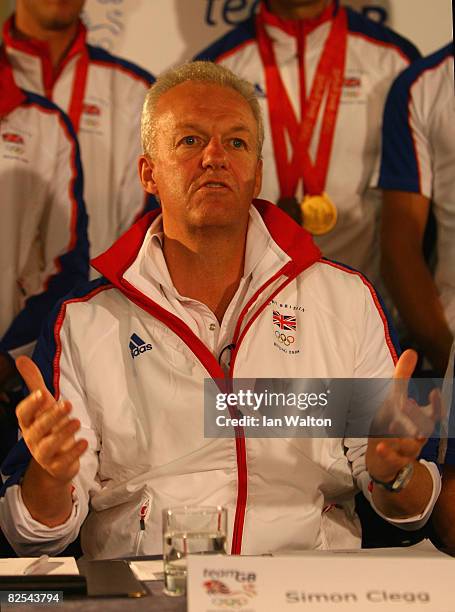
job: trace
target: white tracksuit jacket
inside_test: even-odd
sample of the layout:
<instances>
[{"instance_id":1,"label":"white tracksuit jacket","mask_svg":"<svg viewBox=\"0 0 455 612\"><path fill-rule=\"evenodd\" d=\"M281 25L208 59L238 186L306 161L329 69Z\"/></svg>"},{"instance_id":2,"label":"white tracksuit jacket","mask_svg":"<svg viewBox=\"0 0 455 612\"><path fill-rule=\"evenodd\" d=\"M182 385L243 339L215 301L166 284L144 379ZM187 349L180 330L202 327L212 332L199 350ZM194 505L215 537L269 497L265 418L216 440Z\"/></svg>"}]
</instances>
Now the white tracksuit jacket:
<instances>
[{"instance_id":1,"label":"white tracksuit jacket","mask_svg":"<svg viewBox=\"0 0 455 612\"><path fill-rule=\"evenodd\" d=\"M1 211L0 232L0 267L1 289L0 314L0 351L7 351L13 356L32 352L43 322L57 302L77 285L87 281L89 261L87 234L87 217L82 197L83 184L78 145L68 117L52 103L38 95L20 90L14 82L11 70L0 50L0 198Z\"/></svg>"},{"instance_id":2,"label":"white tracksuit jacket","mask_svg":"<svg viewBox=\"0 0 455 612\"><path fill-rule=\"evenodd\" d=\"M103 49L86 44L86 28L80 23L76 38L68 51L57 75L54 75L46 43L34 40L18 40L13 33L13 16L5 24L3 30L3 44L17 83L20 87L47 97L65 111L72 121L79 141L84 172L84 197L89 217L90 252L93 257L106 250L134 221L144 210L145 195L137 175L137 157L141 153L140 136L140 118L145 95L154 78L148 72L131 63L112 55ZM83 68L79 72L80 60Z\"/></svg>"},{"instance_id":3,"label":"white tracksuit jacket","mask_svg":"<svg viewBox=\"0 0 455 612\"><path fill-rule=\"evenodd\" d=\"M454 66L454 48L453 43L416 62L396 80L390 92L385 109L383 131L383 152L379 185L384 189L421 194L432 201L437 227L435 282L449 327L455 334L455 183L454 179L455 157L455 103L453 82Z\"/></svg>"},{"instance_id":4,"label":"white tracksuit jacket","mask_svg":"<svg viewBox=\"0 0 455 612\"><path fill-rule=\"evenodd\" d=\"M61 551L76 535L90 505L89 515L82 528L82 546L86 556L98 558L161 552L161 511L164 507L187 504L209 505L222 504L228 508L228 527L232 553L252 554L283 549L360 547L360 524L354 512L355 481L365 484L365 439L302 439L204 438L203 392L204 378L225 378L217 358L171 308L153 266L147 267L150 238L150 212L93 264L108 279L94 282L89 289L62 302L36 350L36 359L54 393L71 401L90 447L81 459L81 471L74 481L76 502L67 524L49 530L32 519L21 503L18 484L24 468L24 457L2 468L12 475L0 504L0 514L6 535L20 554ZM243 314L226 324L233 330L229 377L249 378L346 377L389 377L396 357L386 319L373 288L360 274L323 260L308 234L272 204L259 200L252 206L246 252L255 254L248 289L236 311ZM275 343L273 309L296 317L294 352L285 352ZM142 342L143 351L133 356L134 347ZM440 490L435 474L435 495ZM139 526L142 511L144 530Z\"/></svg>"}]
</instances>

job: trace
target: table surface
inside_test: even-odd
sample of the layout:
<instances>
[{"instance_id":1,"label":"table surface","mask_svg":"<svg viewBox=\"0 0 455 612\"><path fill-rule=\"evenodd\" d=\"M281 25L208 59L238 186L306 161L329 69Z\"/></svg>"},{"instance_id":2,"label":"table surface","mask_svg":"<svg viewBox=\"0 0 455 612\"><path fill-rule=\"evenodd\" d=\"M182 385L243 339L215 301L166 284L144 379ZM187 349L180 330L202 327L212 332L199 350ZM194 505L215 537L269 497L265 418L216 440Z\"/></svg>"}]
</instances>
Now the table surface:
<instances>
[{"instance_id":1,"label":"table surface","mask_svg":"<svg viewBox=\"0 0 455 612\"><path fill-rule=\"evenodd\" d=\"M64 596L64 607L55 605L15 604L10 606L4 605L0 606L1 611L22 612L57 611L63 609L64 612L141 612L185 612L187 608L186 596L169 597L163 593L164 581L148 581L142 583L146 588L148 594L140 598L116 597L80 597ZM373 555L377 552L384 554L385 550L390 554L419 554L419 545L405 549L372 549L368 552ZM442 551L455 558L455 549L446 550ZM134 560L157 559L153 557L139 557ZM322 554L328 554L329 551L322 551Z\"/></svg>"}]
</instances>

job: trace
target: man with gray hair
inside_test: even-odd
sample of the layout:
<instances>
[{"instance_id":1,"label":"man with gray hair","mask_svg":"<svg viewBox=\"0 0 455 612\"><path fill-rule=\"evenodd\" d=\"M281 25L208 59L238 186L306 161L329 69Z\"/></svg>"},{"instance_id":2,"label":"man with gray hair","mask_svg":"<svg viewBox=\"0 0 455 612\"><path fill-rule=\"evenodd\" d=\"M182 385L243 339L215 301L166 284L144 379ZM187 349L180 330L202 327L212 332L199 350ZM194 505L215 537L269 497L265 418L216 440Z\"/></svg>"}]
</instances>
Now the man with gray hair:
<instances>
[{"instance_id":1,"label":"man with gray hair","mask_svg":"<svg viewBox=\"0 0 455 612\"><path fill-rule=\"evenodd\" d=\"M2 471L9 474L0 504L0 516L6 536L19 554L58 553L82 531L82 547L88 558L108 558L161 552L161 509L171 506L220 504L228 508L230 551L251 554L294 548L346 548L360 546L360 529L352 501L358 483L380 513L393 522L413 528L426 521L441 487L435 466L416 460L424 439L248 438L240 425L230 438L204 438L204 379L263 378L372 377L411 376L416 355L406 351L398 361L386 320L372 287L358 274L322 259L310 236L275 206L255 199L261 187L262 122L251 86L224 68L197 62L168 72L152 87L145 103L142 123L144 152L138 163L144 189L158 197L163 209L142 219L92 264L105 277L65 300L55 311L37 349L34 363L22 357L17 364L31 392L17 410L24 441ZM20 450L28 452L28 464Z\"/></svg>"}]
</instances>

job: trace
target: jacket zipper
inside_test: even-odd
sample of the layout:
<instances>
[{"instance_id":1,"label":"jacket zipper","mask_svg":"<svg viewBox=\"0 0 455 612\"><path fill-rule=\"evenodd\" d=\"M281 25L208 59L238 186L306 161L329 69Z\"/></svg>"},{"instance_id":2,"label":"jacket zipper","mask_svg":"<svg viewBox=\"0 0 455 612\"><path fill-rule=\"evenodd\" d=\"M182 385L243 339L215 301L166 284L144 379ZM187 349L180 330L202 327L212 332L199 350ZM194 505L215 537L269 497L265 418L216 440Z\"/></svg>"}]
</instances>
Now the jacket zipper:
<instances>
[{"instance_id":1,"label":"jacket zipper","mask_svg":"<svg viewBox=\"0 0 455 612\"><path fill-rule=\"evenodd\" d=\"M262 312L274 296L288 284L293 281L301 269L291 261L286 264L262 286L257 291L248 302L240 314L234 334L234 344L238 337L238 342L233 350L229 374L227 376L216 360L199 339L186 325L173 315L169 315L166 310L150 300L138 298L136 289L129 282L122 279L119 288L132 302L168 326L186 344L213 379L224 379L228 387L232 379L235 359L240 345L246 333L251 325ZM231 554L241 554L244 522L248 492L248 476L244 428L240 427L234 428L236 448L238 485L236 508L231 549ZM283 274L287 276L286 280L274 291L267 298L240 333L241 324L242 320L254 303L265 289Z\"/></svg>"},{"instance_id":2,"label":"jacket zipper","mask_svg":"<svg viewBox=\"0 0 455 612\"><path fill-rule=\"evenodd\" d=\"M142 542L143 537L145 530L146 525L146 521L149 515L150 511L150 499L146 498L142 504L139 510L139 530L136 537L135 548L134 556L139 556L139 549Z\"/></svg>"},{"instance_id":3,"label":"jacket zipper","mask_svg":"<svg viewBox=\"0 0 455 612\"><path fill-rule=\"evenodd\" d=\"M238 491L231 549L231 554L240 556L241 552L246 506L248 494L248 474L245 435L243 427L236 427L235 430L238 473ZM240 332L242 320L254 303L267 287L281 276L291 272L294 267L291 261L282 268L264 285L253 295L245 306L240 315L233 338L234 347L230 364L229 377L232 381L234 373L234 364L241 343L246 333L253 323L263 311L273 297L295 278L296 274L292 274L271 293L250 319L241 333Z\"/></svg>"}]
</instances>

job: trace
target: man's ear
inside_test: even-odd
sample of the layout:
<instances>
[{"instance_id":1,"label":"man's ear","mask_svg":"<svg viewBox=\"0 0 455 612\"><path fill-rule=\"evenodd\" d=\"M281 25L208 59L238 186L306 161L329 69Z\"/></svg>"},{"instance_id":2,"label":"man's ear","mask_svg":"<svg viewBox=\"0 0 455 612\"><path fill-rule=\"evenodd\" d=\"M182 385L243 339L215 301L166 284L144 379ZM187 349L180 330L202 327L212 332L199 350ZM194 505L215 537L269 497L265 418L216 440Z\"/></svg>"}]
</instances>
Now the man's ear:
<instances>
[{"instance_id":1,"label":"man's ear","mask_svg":"<svg viewBox=\"0 0 455 612\"><path fill-rule=\"evenodd\" d=\"M140 155L138 163L138 167L140 179L145 191L156 196L159 195L156 183L154 179L154 164L147 155Z\"/></svg>"},{"instance_id":2,"label":"man's ear","mask_svg":"<svg viewBox=\"0 0 455 612\"><path fill-rule=\"evenodd\" d=\"M261 191L262 185L263 166L263 162L262 159L259 159L257 165L255 174L255 178L254 193L253 197L256 199Z\"/></svg>"}]
</instances>

